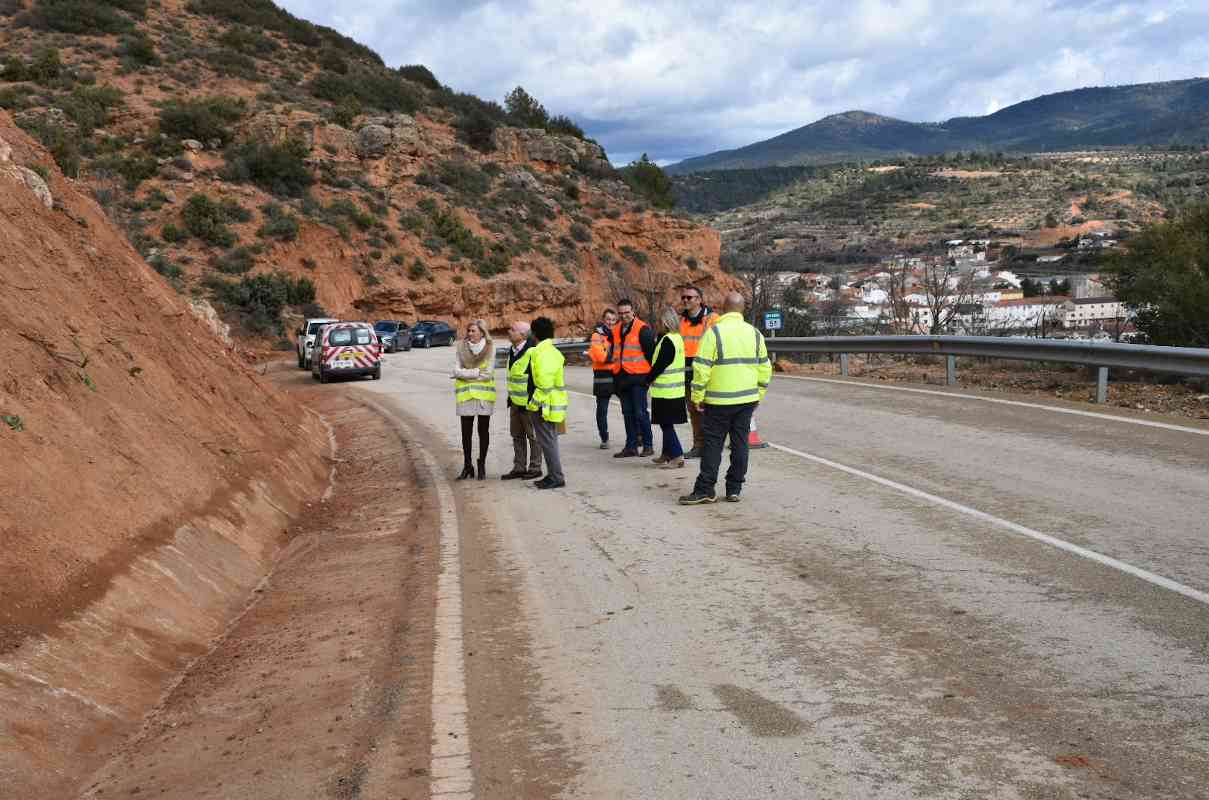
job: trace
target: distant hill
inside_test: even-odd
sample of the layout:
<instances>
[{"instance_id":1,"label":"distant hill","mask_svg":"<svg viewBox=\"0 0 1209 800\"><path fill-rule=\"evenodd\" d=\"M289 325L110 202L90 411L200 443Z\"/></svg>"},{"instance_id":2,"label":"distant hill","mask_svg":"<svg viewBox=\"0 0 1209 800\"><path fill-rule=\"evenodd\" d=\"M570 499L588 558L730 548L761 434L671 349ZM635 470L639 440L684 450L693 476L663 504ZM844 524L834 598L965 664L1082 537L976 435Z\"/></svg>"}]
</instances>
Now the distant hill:
<instances>
[{"instance_id":1,"label":"distant hill","mask_svg":"<svg viewBox=\"0 0 1209 800\"><path fill-rule=\"evenodd\" d=\"M1079 89L1041 96L981 117L959 117L940 123L914 123L857 110L836 114L762 142L688 159L666 168L669 173L682 174L712 170L802 165L852 160L927 155L961 150L1022 151L1057 150L1102 146L1132 146L1175 143L1198 144L1209 143L1209 79L1197 78L1170 82Z\"/></svg>"}]
</instances>

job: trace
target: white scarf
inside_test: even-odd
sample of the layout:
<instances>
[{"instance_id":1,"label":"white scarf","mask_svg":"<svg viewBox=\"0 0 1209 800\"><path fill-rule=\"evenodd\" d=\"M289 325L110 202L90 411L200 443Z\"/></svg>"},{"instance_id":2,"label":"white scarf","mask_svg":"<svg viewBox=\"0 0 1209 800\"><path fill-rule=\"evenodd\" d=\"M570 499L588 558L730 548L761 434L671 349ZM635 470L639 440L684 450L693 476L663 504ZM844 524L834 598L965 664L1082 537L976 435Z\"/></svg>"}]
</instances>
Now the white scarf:
<instances>
[{"instance_id":1,"label":"white scarf","mask_svg":"<svg viewBox=\"0 0 1209 800\"><path fill-rule=\"evenodd\" d=\"M486 338L479 340L477 343L467 342L469 349L476 355L481 353L486 345Z\"/></svg>"}]
</instances>

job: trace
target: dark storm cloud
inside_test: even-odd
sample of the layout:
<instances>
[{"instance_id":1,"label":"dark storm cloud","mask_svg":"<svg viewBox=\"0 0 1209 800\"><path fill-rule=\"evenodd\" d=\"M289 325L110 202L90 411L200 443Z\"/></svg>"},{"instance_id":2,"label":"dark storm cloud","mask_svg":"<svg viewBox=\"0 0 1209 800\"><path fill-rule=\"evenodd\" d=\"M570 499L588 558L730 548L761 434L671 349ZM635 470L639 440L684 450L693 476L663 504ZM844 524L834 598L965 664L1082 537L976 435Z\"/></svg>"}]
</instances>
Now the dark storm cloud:
<instances>
[{"instance_id":1,"label":"dark storm cloud","mask_svg":"<svg viewBox=\"0 0 1209 800\"><path fill-rule=\"evenodd\" d=\"M841 3L806 0L671 2L529 0L519 3L478 0L405 2L368 0L355 6L334 6L310 0L286 0L295 14L329 25L375 48L389 64L424 63L452 87L498 101L518 83L540 98L552 112L571 115L621 163L646 153L662 162L743 145L813 121L827 114L858 108L918 122L983 114L1038 95L1085 86L1175 79L1209 73L1209 10L1199 3L1176 0L1040 0L944 2L937 0L857 0Z\"/></svg>"}]
</instances>

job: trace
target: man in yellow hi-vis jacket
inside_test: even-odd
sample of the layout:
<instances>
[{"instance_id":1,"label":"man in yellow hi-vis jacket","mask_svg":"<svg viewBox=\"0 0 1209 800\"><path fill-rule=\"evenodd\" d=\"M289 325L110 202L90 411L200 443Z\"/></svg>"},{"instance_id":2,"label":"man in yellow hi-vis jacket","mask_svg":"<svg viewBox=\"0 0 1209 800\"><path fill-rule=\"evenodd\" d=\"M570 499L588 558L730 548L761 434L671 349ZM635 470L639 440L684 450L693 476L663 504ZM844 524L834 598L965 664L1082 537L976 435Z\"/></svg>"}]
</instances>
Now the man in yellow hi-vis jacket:
<instances>
[{"instance_id":1,"label":"man in yellow hi-vis jacket","mask_svg":"<svg viewBox=\"0 0 1209 800\"><path fill-rule=\"evenodd\" d=\"M704 334L693 366L691 402L703 411L704 442L699 473L692 493L678 498L681 506L716 502L715 488L725 439L729 436L731 447L730 465L725 477L726 500L738 503L748 464L748 437L752 416L757 405L764 397L773 372L763 335L743 319L744 299L741 294L731 292L725 299L723 315Z\"/></svg>"},{"instance_id":2,"label":"man in yellow hi-vis jacket","mask_svg":"<svg viewBox=\"0 0 1209 800\"><path fill-rule=\"evenodd\" d=\"M557 438L559 425L565 421L569 402L569 396L566 389L564 371L565 358L553 344L554 322L547 317L538 317L531 323L531 331L538 344L533 348L530 360L530 371L533 378L534 390L527 407L534 413L534 422L538 441L541 447L547 471L546 476L532 485L539 489L557 489L565 486L565 477L562 469Z\"/></svg>"}]
</instances>

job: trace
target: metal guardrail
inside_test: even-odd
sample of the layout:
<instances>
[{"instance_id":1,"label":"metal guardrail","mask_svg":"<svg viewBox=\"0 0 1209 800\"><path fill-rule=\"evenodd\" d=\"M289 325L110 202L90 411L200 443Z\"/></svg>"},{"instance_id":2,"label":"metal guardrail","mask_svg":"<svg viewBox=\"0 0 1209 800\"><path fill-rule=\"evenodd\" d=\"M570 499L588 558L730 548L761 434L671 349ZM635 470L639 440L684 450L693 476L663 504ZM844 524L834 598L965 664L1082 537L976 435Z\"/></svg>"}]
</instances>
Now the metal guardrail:
<instances>
[{"instance_id":1,"label":"metal guardrail","mask_svg":"<svg viewBox=\"0 0 1209 800\"><path fill-rule=\"evenodd\" d=\"M1096 403L1106 402L1109 369L1132 369L1209 378L1209 349L1142 345L1095 341L963 336L894 335L890 336L843 336L767 338L770 353L824 353L841 355L841 375L849 375L848 358L851 353L871 353L913 355L944 355L947 360L947 384L956 385L956 357L973 357L1068 363L1097 368ZM557 343L559 350L568 354L585 352L589 343L585 341Z\"/></svg>"}]
</instances>

